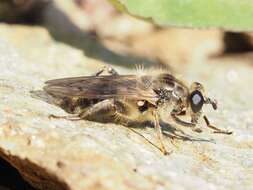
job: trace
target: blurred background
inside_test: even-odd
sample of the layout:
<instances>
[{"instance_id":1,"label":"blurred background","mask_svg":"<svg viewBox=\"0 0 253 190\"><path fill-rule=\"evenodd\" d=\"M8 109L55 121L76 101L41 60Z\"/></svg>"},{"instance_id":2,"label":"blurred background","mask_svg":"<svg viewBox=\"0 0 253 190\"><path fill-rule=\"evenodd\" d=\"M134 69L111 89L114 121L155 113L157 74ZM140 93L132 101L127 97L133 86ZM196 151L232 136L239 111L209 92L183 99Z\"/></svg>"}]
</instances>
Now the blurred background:
<instances>
[{"instance_id":1,"label":"blurred background","mask_svg":"<svg viewBox=\"0 0 253 190\"><path fill-rule=\"evenodd\" d=\"M120 12L113 7L107 0L73 0L69 1L59 0L2 0L0 3L0 21L11 24L39 25L47 29L51 36L57 41L65 43L81 50L89 57L97 59L110 64L123 65L130 68L134 64L144 64L148 66L155 64L172 68L182 67L182 65L228 55L236 57L248 54L244 57L250 56L253 48L253 33L240 33L226 32L214 29L204 30L183 29L158 27L152 23L141 20Z\"/></svg>"}]
</instances>

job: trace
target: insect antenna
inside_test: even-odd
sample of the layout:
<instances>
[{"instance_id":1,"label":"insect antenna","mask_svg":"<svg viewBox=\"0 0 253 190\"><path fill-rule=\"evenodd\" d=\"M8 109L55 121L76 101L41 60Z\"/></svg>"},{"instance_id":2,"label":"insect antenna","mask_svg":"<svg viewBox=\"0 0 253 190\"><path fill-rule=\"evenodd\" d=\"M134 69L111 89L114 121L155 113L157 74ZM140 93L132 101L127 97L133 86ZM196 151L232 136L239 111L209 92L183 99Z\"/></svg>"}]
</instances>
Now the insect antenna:
<instances>
[{"instance_id":1,"label":"insect antenna","mask_svg":"<svg viewBox=\"0 0 253 190\"><path fill-rule=\"evenodd\" d=\"M217 108L217 101L215 100L213 100L209 98L208 98L205 100L205 104L211 104L214 110L218 109Z\"/></svg>"}]
</instances>

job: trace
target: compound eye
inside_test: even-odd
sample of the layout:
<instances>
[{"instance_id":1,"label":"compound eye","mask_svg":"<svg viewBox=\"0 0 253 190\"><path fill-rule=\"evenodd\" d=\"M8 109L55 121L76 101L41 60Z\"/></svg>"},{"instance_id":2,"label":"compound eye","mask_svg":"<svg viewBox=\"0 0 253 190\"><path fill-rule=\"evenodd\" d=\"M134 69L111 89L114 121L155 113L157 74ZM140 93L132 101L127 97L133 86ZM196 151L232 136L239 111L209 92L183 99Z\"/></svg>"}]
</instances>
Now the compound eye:
<instances>
[{"instance_id":1,"label":"compound eye","mask_svg":"<svg viewBox=\"0 0 253 190\"><path fill-rule=\"evenodd\" d=\"M204 103L204 99L203 96L200 91L196 90L192 92L190 96L190 102L192 110L194 113L199 112L201 110Z\"/></svg>"}]
</instances>

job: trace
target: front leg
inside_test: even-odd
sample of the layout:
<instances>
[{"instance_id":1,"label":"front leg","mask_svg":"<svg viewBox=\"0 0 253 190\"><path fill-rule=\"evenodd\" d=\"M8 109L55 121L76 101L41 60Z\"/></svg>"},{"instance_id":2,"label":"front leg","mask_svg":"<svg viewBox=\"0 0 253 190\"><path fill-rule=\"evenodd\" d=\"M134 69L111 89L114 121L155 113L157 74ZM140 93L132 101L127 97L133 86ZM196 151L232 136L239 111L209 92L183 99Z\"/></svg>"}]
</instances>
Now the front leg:
<instances>
[{"instance_id":1,"label":"front leg","mask_svg":"<svg viewBox=\"0 0 253 190\"><path fill-rule=\"evenodd\" d=\"M214 130L213 132L216 133L220 133L230 135L234 132L230 131L228 131L220 129L210 124L210 123L206 116L203 116L204 119L206 123L207 127L208 127Z\"/></svg>"},{"instance_id":2,"label":"front leg","mask_svg":"<svg viewBox=\"0 0 253 190\"><path fill-rule=\"evenodd\" d=\"M197 115L194 117L193 117L191 122L187 122L182 120L177 117L178 116L183 114L181 113L185 113L181 110L179 111L175 110L171 110L173 111L170 113L173 120L177 123L183 126L190 127L192 128L192 130L199 133L203 131L199 128L197 126L199 116Z\"/></svg>"}]
</instances>

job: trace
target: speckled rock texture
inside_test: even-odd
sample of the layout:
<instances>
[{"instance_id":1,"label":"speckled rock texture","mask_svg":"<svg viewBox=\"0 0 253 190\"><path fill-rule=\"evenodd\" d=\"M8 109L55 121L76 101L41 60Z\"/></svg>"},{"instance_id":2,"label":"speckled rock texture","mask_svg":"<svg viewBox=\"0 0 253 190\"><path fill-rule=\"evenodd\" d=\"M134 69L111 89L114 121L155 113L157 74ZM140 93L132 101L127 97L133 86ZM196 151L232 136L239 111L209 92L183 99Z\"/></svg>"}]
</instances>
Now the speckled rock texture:
<instances>
[{"instance_id":1,"label":"speckled rock texture","mask_svg":"<svg viewBox=\"0 0 253 190\"><path fill-rule=\"evenodd\" d=\"M100 55L96 56L93 48L88 54L76 46L71 46L65 41L58 40L43 27L0 24L0 152L0 156L7 161L18 170L24 179L37 189L61 190L65 189L78 190L113 190L117 189L160 190L166 189L181 190L194 190L198 189L215 190L253 190L253 92L250 87L253 82L252 54L239 55L208 59L203 57L184 65L174 65L175 72L188 82L199 81L205 86L208 95L218 100L218 110L214 111L209 107L205 107L204 111L213 124L221 128L232 130L234 135L213 134L211 130L207 128L202 120L199 125L203 128L203 133L195 133L188 128L177 125L168 117L163 118L165 124L163 128L165 139L165 146L173 152L169 155L165 156L142 137L124 126L111 123L104 124L91 121L72 121L61 119L50 119L48 115L68 115L62 109L48 103L33 95L30 91L41 90L46 80L57 78L92 74L104 65L109 63L122 74L135 72L126 67L127 56L116 56L118 63L104 58L113 54L103 46L99 46ZM155 131L152 127L135 127L136 131L155 144L158 144ZM92 39L85 42L86 38L82 38L82 43L93 43ZM129 56L132 63L136 60Z\"/></svg>"}]
</instances>

